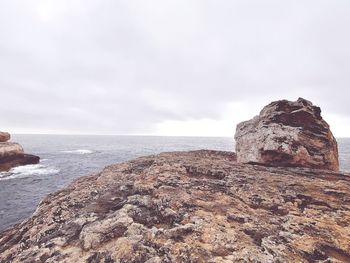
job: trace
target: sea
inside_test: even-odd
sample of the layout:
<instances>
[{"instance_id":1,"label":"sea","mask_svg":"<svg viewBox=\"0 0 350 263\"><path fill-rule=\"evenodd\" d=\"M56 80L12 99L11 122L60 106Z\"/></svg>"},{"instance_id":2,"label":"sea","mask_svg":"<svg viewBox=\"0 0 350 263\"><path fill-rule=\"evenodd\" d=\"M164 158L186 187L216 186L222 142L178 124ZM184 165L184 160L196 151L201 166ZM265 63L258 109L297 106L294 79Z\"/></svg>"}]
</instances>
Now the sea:
<instances>
[{"instance_id":1,"label":"sea","mask_svg":"<svg viewBox=\"0 0 350 263\"><path fill-rule=\"evenodd\" d=\"M0 231L22 221L34 212L39 202L48 194L56 191L66 186L79 176L95 174L108 165L132 159L137 157L169 151L183 151L205 149L234 151L234 140L230 137L172 137L150 136L124 136L58 135L13 135L11 140L21 144L24 148L26 153L34 154L40 156L41 160L39 164L16 167L7 172L0 172ZM341 170L350 172L350 138L338 138Z\"/></svg>"}]
</instances>

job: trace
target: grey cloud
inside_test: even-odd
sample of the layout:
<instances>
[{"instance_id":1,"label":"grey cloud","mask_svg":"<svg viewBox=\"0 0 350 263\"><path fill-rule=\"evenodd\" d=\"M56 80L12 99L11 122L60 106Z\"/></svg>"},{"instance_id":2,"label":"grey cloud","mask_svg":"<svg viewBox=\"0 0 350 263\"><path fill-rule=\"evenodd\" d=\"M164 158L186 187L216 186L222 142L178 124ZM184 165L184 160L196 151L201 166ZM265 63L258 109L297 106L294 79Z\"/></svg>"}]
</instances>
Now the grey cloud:
<instances>
[{"instance_id":1,"label":"grey cloud","mask_svg":"<svg viewBox=\"0 0 350 263\"><path fill-rule=\"evenodd\" d=\"M306 97L318 103L331 114L346 116L350 114L348 105L350 77L348 73L350 69L350 37L348 33L350 3L346 1L241 1L159 1L113 1L109 0L67 1L43 1L16 0L0 2L0 90L1 94L0 117L2 126L27 129L98 133L152 133L157 124L167 120L219 119L228 103L250 101L267 102L272 99Z\"/></svg>"}]
</instances>

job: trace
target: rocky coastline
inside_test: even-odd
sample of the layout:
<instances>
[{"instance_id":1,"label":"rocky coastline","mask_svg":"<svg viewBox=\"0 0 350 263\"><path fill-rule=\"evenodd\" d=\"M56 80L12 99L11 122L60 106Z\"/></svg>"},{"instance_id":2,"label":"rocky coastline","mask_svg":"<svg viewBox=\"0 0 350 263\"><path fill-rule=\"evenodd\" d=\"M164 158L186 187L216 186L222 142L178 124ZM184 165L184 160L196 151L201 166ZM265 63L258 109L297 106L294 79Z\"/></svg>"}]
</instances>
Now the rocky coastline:
<instances>
[{"instance_id":1,"label":"rocky coastline","mask_svg":"<svg viewBox=\"0 0 350 263\"><path fill-rule=\"evenodd\" d=\"M40 159L38 156L33 155L29 154L25 154L24 151L23 147L19 144L14 142L9 142L9 141L11 137L9 133L5 132L0 132L0 172L3 171L8 171L12 168L18 166L31 164L35 164L39 163Z\"/></svg>"},{"instance_id":2,"label":"rocky coastline","mask_svg":"<svg viewBox=\"0 0 350 263\"><path fill-rule=\"evenodd\" d=\"M350 262L350 174L339 172L337 145L327 123L322 119L320 110L309 101L300 99L295 102L279 101L268 105L259 116L250 121L238 125L236 135L238 153L204 150L185 152L172 152L138 158L130 161L109 166L96 175L81 177L64 189L48 195L30 218L0 233L0 262L109 262L139 262L156 263L167 262Z\"/></svg>"}]
</instances>

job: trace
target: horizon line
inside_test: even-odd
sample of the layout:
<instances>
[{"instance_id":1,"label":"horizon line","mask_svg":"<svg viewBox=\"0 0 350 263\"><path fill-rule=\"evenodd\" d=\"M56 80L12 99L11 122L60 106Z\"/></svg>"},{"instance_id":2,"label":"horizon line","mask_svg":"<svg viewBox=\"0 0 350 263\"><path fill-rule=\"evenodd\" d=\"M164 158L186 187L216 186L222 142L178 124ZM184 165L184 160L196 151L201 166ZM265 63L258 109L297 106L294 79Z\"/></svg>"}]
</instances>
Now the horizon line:
<instances>
[{"instance_id":1,"label":"horizon line","mask_svg":"<svg viewBox=\"0 0 350 263\"><path fill-rule=\"evenodd\" d=\"M11 135L47 135L66 136L126 136L135 136L154 137L213 137L230 138L234 136L222 135L174 135L154 134L94 134L74 133L11 133Z\"/></svg>"},{"instance_id":2,"label":"horizon line","mask_svg":"<svg viewBox=\"0 0 350 263\"><path fill-rule=\"evenodd\" d=\"M129 136L133 136L138 137L136 136L142 137L140 136L147 137L194 137L205 138L209 137L214 138L234 138L234 136L222 135L173 135L153 134L94 134L74 133L11 133L11 135L45 135L66 136L125 136L125 137ZM336 139L349 139L350 137L350 136L346 137L342 136L337 137L335 136Z\"/></svg>"}]
</instances>

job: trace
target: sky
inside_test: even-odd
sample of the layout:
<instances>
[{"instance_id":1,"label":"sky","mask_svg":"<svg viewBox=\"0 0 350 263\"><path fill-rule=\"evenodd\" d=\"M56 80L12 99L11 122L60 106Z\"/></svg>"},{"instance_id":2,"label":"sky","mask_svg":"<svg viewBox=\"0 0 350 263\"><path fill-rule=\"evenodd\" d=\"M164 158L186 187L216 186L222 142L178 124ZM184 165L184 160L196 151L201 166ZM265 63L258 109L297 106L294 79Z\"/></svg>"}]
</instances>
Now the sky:
<instances>
[{"instance_id":1,"label":"sky","mask_svg":"<svg viewBox=\"0 0 350 263\"><path fill-rule=\"evenodd\" d=\"M300 96L321 107L323 116L337 137L350 137L350 0L284 0L171 0L0 0L0 129L16 133L168 135L187 136L234 136L236 123L247 120L258 114L262 107L272 101L282 99L296 100Z\"/></svg>"}]
</instances>

